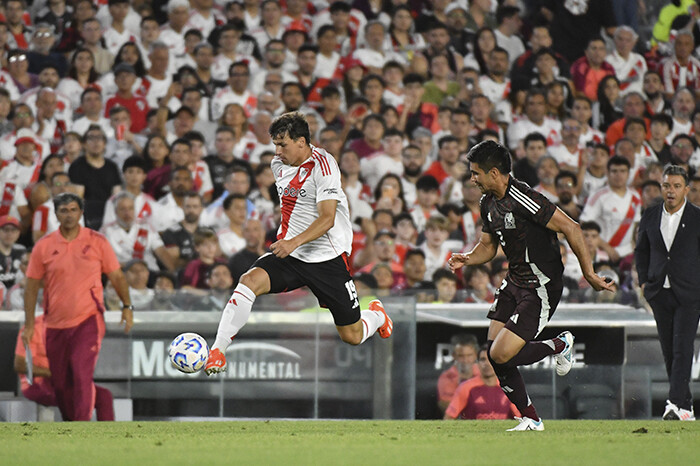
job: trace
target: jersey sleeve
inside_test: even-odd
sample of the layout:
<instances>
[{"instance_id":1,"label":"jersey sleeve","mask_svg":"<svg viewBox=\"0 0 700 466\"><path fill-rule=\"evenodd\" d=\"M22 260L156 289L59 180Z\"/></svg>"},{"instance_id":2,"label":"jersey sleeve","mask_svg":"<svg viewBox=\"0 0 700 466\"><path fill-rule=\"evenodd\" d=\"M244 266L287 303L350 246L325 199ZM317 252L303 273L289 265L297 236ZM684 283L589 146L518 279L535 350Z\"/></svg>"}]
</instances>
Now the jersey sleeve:
<instances>
[{"instance_id":1,"label":"jersey sleeve","mask_svg":"<svg viewBox=\"0 0 700 466\"><path fill-rule=\"evenodd\" d=\"M339 168L335 160L329 157L320 157L313 171L313 173L316 189L316 202L319 203L326 200L335 200L340 201L342 198L342 191L340 173Z\"/></svg>"},{"instance_id":2,"label":"jersey sleeve","mask_svg":"<svg viewBox=\"0 0 700 466\"><path fill-rule=\"evenodd\" d=\"M164 242L161 238L159 234L153 229L149 229L149 243L150 245L152 250L154 251L159 248L165 246Z\"/></svg>"},{"instance_id":3,"label":"jersey sleeve","mask_svg":"<svg viewBox=\"0 0 700 466\"><path fill-rule=\"evenodd\" d=\"M546 226L556 211L556 206L543 195L533 189L528 187L524 189L520 187L511 186L511 195L516 201L515 205L518 206L518 214L533 222L542 226Z\"/></svg>"}]
</instances>

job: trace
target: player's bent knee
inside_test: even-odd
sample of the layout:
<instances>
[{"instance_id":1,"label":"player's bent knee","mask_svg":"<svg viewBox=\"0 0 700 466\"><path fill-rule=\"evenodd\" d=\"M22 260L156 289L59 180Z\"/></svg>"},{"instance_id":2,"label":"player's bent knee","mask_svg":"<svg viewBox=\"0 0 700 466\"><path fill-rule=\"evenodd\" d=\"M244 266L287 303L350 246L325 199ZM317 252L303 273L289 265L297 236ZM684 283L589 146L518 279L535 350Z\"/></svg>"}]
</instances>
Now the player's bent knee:
<instances>
[{"instance_id":1,"label":"player's bent knee","mask_svg":"<svg viewBox=\"0 0 700 466\"><path fill-rule=\"evenodd\" d=\"M500 364L504 364L508 362L512 357L499 349L499 348L492 345L489 350L488 355L492 363Z\"/></svg>"},{"instance_id":2,"label":"player's bent knee","mask_svg":"<svg viewBox=\"0 0 700 466\"><path fill-rule=\"evenodd\" d=\"M257 267L248 271L240 277L239 283L249 288L257 296L264 294L270 291L270 280L266 271Z\"/></svg>"}]
</instances>

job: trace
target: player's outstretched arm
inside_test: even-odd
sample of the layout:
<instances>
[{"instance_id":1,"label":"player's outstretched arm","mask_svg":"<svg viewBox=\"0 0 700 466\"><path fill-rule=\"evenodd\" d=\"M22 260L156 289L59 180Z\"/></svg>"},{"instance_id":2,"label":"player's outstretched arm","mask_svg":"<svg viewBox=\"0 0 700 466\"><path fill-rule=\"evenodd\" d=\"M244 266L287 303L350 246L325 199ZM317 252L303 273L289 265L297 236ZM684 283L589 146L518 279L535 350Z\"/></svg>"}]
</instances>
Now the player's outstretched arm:
<instances>
[{"instance_id":1,"label":"player's outstretched arm","mask_svg":"<svg viewBox=\"0 0 700 466\"><path fill-rule=\"evenodd\" d=\"M468 265L477 265L485 263L491 260L496 255L498 247L492 235L489 233L482 232L479 243L468 253L453 253L448 261L450 268L454 271Z\"/></svg>"},{"instance_id":2,"label":"player's outstretched arm","mask_svg":"<svg viewBox=\"0 0 700 466\"><path fill-rule=\"evenodd\" d=\"M329 199L317 203L318 218L313 222L309 226L305 231L295 237L288 240L279 240L271 245L271 251L278 257L283 258L289 256L294 250L300 246L316 239L327 233L334 226L337 204L337 200Z\"/></svg>"},{"instance_id":3,"label":"player's outstretched arm","mask_svg":"<svg viewBox=\"0 0 700 466\"><path fill-rule=\"evenodd\" d=\"M608 283L594 272L592 261L586 247L583 237L582 231L578 223L573 220L560 209L558 207L546 227L558 233L563 233L572 249L579 261L584 277L596 291L606 290L614 292L612 284Z\"/></svg>"}]
</instances>

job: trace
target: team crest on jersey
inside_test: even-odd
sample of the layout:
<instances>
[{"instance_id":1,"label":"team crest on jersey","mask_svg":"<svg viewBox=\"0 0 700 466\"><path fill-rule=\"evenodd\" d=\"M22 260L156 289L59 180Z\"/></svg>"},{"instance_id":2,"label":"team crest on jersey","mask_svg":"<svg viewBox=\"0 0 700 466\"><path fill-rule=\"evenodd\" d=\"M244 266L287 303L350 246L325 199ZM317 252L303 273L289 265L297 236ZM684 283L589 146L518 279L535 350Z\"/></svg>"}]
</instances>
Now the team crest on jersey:
<instances>
[{"instance_id":1,"label":"team crest on jersey","mask_svg":"<svg viewBox=\"0 0 700 466\"><path fill-rule=\"evenodd\" d=\"M505 229L516 229L516 226L513 214L512 212L507 212L504 217Z\"/></svg>"},{"instance_id":2,"label":"team crest on jersey","mask_svg":"<svg viewBox=\"0 0 700 466\"><path fill-rule=\"evenodd\" d=\"M298 176L300 182L303 182L305 179L308 173L308 171L306 168L302 167L299 169Z\"/></svg>"}]
</instances>

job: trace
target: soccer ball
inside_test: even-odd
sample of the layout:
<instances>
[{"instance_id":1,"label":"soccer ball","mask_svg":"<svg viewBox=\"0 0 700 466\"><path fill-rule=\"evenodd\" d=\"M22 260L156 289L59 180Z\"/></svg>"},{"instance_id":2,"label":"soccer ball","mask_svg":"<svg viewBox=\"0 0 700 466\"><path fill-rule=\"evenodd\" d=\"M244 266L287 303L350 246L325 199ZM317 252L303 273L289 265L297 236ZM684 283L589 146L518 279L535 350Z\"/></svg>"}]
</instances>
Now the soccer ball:
<instances>
[{"instance_id":1,"label":"soccer ball","mask_svg":"<svg viewBox=\"0 0 700 466\"><path fill-rule=\"evenodd\" d=\"M176 337L169 346L169 358L173 367L184 373L193 373L197 372L203 368L207 362L209 349L207 343L204 338L195 333L183 333Z\"/></svg>"}]
</instances>

